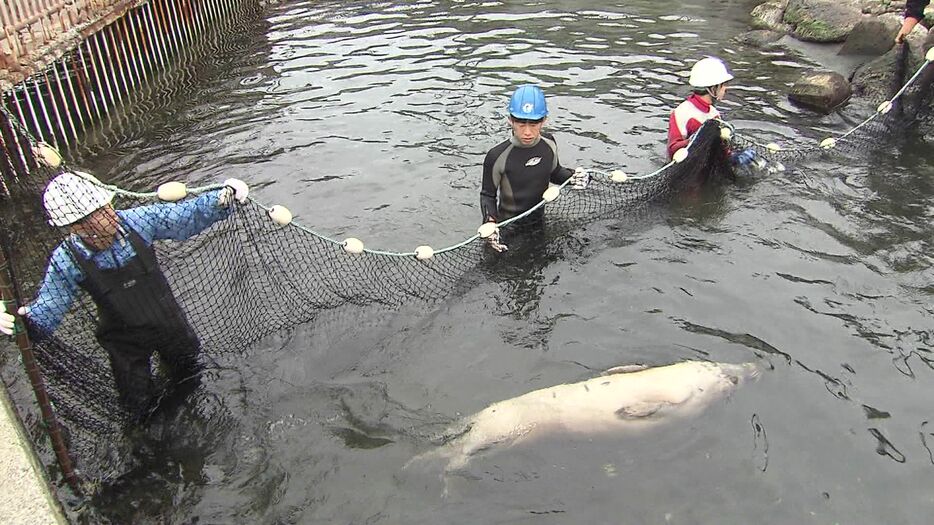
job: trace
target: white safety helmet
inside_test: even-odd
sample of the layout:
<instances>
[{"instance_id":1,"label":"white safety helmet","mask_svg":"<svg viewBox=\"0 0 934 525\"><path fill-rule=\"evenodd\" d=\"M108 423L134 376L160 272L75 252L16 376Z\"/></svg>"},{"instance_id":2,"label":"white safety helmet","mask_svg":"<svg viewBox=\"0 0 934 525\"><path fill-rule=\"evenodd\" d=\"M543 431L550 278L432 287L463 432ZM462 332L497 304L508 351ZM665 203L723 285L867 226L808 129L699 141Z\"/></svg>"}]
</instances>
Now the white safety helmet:
<instances>
[{"instance_id":1,"label":"white safety helmet","mask_svg":"<svg viewBox=\"0 0 934 525\"><path fill-rule=\"evenodd\" d=\"M49 182L44 192L43 203L49 218L49 223L54 226L66 226L77 222L106 205L111 203L114 197L114 192L106 189L100 181L88 173L75 171L61 173Z\"/></svg>"},{"instance_id":2,"label":"white safety helmet","mask_svg":"<svg viewBox=\"0 0 934 525\"><path fill-rule=\"evenodd\" d=\"M717 86L733 79L733 76L724 62L718 58L714 57L705 57L694 64L690 72L689 83L692 87L699 88L707 88Z\"/></svg>"}]
</instances>

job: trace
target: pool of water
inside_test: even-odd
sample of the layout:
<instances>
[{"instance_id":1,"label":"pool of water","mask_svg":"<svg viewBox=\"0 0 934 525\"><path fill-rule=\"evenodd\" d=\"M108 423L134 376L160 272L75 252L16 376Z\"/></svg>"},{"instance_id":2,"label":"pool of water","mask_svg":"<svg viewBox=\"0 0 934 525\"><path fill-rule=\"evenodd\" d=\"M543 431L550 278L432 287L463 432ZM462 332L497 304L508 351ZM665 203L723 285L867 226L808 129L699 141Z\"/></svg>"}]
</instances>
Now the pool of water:
<instances>
[{"instance_id":1,"label":"pool of water","mask_svg":"<svg viewBox=\"0 0 934 525\"><path fill-rule=\"evenodd\" d=\"M698 199L684 199L587 225L427 311L339 312L272 337L211 373L204 391L164 429L164 442L140 454L135 469L110 484L93 503L98 518L129 523L924 523L933 512L932 397L934 164L926 143L912 135L860 158L830 157L740 181ZM472 234L479 223L478 196L483 154L507 136L505 105L514 86L534 81L546 90L551 111L547 127L557 137L562 164L645 173L663 164L668 111L687 95L685 72L702 55L715 54L729 61L737 78L720 111L743 132L785 142L814 140L857 121L855 106L824 117L789 105L786 90L812 63L799 56L744 47L731 39L746 29L754 1L647 2L539 1L308 2L282 0L225 36L213 55L178 73L171 92L158 92L96 131L72 157L75 164L128 188L148 188L174 178L196 184L238 177L248 182L259 202L288 205L302 224L327 235L361 237L369 246L406 252L419 244L450 245ZM495 402L547 386L590 378L605 368L628 363L663 364L686 359L762 363L767 372L697 418L676 421L654 432L603 436L562 435L481 455L460 472L445 477L434 468L403 468L410 458L431 448L446 425Z\"/></svg>"}]
</instances>

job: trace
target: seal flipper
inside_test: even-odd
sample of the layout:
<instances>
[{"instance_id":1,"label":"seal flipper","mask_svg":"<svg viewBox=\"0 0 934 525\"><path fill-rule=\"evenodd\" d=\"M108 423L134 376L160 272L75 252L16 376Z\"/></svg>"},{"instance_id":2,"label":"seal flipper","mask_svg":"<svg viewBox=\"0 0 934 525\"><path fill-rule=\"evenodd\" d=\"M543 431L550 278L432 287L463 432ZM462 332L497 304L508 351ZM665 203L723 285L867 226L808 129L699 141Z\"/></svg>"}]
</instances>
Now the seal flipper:
<instances>
[{"instance_id":1,"label":"seal flipper","mask_svg":"<svg viewBox=\"0 0 934 525\"><path fill-rule=\"evenodd\" d=\"M646 418L656 414L659 410L672 405L672 403L660 401L658 402L640 402L624 406L615 411L616 416L621 419L627 420L632 419Z\"/></svg>"},{"instance_id":2,"label":"seal flipper","mask_svg":"<svg viewBox=\"0 0 934 525\"><path fill-rule=\"evenodd\" d=\"M677 401L666 400L648 401L641 401L626 405L615 411L615 415L619 418L625 420L630 420L650 417L665 409L680 405L684 403L693 396L693 392L686 397Z\"/></svg>"},{"instance_id":3,"label":"seal flipper","mask_svg":"<svg viewBox=\"0 0 934 525\"><path fill-rule=\"evenodd\" d=\"M610 368L605 371L601 374L605 376L609 375L630 373L637 372L645 370L649 368L647 365L641 364L630 364L628 365L622 365Z\"/></svg>"}]
</instances>

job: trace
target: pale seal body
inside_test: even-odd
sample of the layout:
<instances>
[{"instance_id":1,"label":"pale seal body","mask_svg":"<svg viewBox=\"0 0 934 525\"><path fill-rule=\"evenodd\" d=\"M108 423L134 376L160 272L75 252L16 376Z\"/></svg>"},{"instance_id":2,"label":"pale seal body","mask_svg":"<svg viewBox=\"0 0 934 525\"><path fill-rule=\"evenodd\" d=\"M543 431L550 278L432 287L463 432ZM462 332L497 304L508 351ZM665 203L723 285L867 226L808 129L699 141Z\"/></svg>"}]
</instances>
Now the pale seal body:
<instances>
[{"instance_id":1,"label":"pale seal body","mask_svg":"<svg viewBox=\"0 0 934 525\"><path fill-rule=\"evenodd\" d=\"M687 361L671 365L630 372L616 372L581 382L549 387L496 403L468 418L465 432L450 442L412 460L440 458L449 460L444 471L455 470L465 465L474 454L498 445L508 445L543 434L558 433L592 434L636 431L649 428L673 417L688 417L698 413L711 402L729 395L742 381L758 376L758 368L753 364L738 365L696 361Z\"/></svg>"}]
</instances>

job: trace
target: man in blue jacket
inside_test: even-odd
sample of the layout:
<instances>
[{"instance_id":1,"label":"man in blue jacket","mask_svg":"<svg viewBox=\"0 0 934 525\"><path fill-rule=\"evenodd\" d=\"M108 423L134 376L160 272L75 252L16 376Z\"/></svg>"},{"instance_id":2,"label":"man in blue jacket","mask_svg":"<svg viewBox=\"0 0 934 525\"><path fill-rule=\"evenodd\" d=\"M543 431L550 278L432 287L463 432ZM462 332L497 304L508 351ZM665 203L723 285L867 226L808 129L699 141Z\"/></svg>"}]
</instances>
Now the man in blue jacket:
<instances>
[{"instance_id":1,"label":"man in blue jacket","mask_svg":"<svg viewBox=\"0 0 934 525\"><path fill-rule=\"evenodd\" d=\"M158 353L176 390L188 393L200 384L199 343L159 266L152 243L164 239L185 240L230 215L232 201L245 202L249 193L246 184L236 178L225 181L225 188L176 203L159 203L116 211L111 204L114 194L91 175L80 172L65 172L54 178L44 190L43 203L52 226L66 227L70 234L53 252L36 300L16 312L24 318L32 334L40 339L53 333L71 307L80 289L88 293L97 306L99 321L95 337L108 353L119 397L133 420L141 421L153 407L156 392L151 374L151 357ZM0 315L0 332L12 334L15 317L3 311Z\"/></svg>"}]
</instances>

